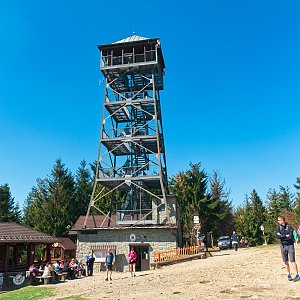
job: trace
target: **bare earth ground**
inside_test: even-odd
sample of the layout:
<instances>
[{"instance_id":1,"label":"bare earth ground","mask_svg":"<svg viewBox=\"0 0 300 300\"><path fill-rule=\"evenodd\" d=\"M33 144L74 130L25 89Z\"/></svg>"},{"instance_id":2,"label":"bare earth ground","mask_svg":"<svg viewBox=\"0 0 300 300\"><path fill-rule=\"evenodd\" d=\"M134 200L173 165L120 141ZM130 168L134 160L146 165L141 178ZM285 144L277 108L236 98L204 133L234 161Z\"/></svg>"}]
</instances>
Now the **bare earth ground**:
<instances>
[{"instance_id":1,"label":"bare earth ground","mask_svg":"<svg viewBox=\"0 0 300 300\"><path fill-rule=\"evenodd\" d=\"M281 260L279 245L254 248L240 249L236 252L230 250L213 253L213 257L180 263L154 270L137 273L137 277L132 278L129 273L113 273L113 280L109 282L104 281L105 273L96 274L92 277L88 277L50 286L55 288L55 300L64 297L78 295L88 299L213 299L300 299L300 282L288 282ZM296 246L296 250L300 256L300 246Z\"/></svg>"}]
</instances>

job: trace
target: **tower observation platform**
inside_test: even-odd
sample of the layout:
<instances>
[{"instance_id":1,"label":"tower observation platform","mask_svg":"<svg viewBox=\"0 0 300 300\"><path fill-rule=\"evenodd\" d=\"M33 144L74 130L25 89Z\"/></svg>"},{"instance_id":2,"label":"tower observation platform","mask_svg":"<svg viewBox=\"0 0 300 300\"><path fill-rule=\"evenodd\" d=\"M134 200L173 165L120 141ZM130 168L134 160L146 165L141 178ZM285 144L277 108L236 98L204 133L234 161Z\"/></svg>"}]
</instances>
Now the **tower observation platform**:
<instances>
[{"instance_id":1,"label":"tower observation platform","mask_svg":"<svg viewBox=\"0 0 300 300\"><path fill-rule=\"evenodd\" d=\"M168 224L170 220L168 204L168 182L162 118L160 93L164 88L164 81L165 65L159 38L146 38L135 35L126 38L113 43L98 46L101 54L100 59L100 69L105 79L104 99L100 132L100 139L95 181L93 191L86 218L90 213L92 207L104 214L119 225L153 225ZM96 203L105 200L108 196L111 200L109 213L103 212ZM165 220L158 216L160 212L164 212ZM116 192L120 196L122 200L116 198Z\"/></svg>"}]
</instances>

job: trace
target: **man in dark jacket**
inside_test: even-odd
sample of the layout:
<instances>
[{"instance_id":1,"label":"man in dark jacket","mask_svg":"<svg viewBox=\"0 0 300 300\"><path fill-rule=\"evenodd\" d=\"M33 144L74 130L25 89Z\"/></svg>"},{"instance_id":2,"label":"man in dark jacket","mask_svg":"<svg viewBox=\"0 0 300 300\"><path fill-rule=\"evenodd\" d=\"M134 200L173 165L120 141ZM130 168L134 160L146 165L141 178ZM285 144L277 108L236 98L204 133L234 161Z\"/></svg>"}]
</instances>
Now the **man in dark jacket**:
<instances>
[{"instance_id":1,"label":"man in dark jacket","mask_svg":"<svg viewBox=\"0 0 300 300\"><path fill-rule=\"evenodd\" d=\"M93 270L95 259L92 252L91 251L87 257L86 263L87 265L87 270L88 276L92 276L93 274Z\"/></svg>"},{"instance_id":2,"label":"man in dark jacket","mask_svg":"<svg viewBox=\"0 0 300 300\"><path fill-rule=\"evenodd\" d=\"M285 220L284 216L279 216L278 219L278 224L276 232L277 238L281 240L281 253L283 261L285 264L288 275L288 280L291 281L299 281L300 277L298 273L298 269L297 265L295 261L295 252L294 245L293 230L292 226L288 225ZM296 274L295 278L293 280L290 273L289 259L291 263Z\"/></svg>"}]
</instances>

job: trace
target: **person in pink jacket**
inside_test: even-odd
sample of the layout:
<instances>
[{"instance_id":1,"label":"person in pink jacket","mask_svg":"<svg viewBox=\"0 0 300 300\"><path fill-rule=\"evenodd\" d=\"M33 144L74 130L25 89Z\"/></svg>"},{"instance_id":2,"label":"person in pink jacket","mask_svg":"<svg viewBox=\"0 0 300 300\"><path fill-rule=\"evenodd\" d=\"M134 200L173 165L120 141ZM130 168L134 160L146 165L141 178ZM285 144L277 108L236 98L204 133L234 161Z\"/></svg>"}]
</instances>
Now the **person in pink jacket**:
<instances>
[{"instance_id":1,"label":"person in pink jacket","mask_svg":"<svg viewBox=\"0 0 300 300\"><path fill-rule=\"evenodd\" d=\"M135 273L137 257L137 253L135 252L133 248L131 248L131 250L128 254L130 270L131 276L135 277L136 276Z\"/></svg>"}]
</instances>

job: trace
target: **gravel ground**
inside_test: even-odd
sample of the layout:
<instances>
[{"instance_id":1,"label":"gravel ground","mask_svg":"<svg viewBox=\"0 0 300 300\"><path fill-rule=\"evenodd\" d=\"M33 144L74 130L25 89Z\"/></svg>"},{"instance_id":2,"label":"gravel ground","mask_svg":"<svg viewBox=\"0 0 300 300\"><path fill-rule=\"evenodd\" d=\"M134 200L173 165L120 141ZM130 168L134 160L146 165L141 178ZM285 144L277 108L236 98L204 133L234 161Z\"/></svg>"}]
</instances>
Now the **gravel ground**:
<instances>
[{"instance_id":1,"label":"gravel ground","mask_svg":"<svg viewBox=\"0 0 300 300\"><path fill-rule=\"evenodd\" d=\"M296 299L300 300L300 282L288 282L284 267L282 263L278 244L274 246L265 246L253 248L240 249L236 252L232 250L222 251L213 253L213 257L185 262L163 267L159 269L137 273L136 277L132 278L129 273L113 273L113 280L109 282L105 281L105 272L92 276L70 281L53 286L55 290L56 299L70 296L79 295L87 299L191 299Z\"/></svg>"}]
</instances>

